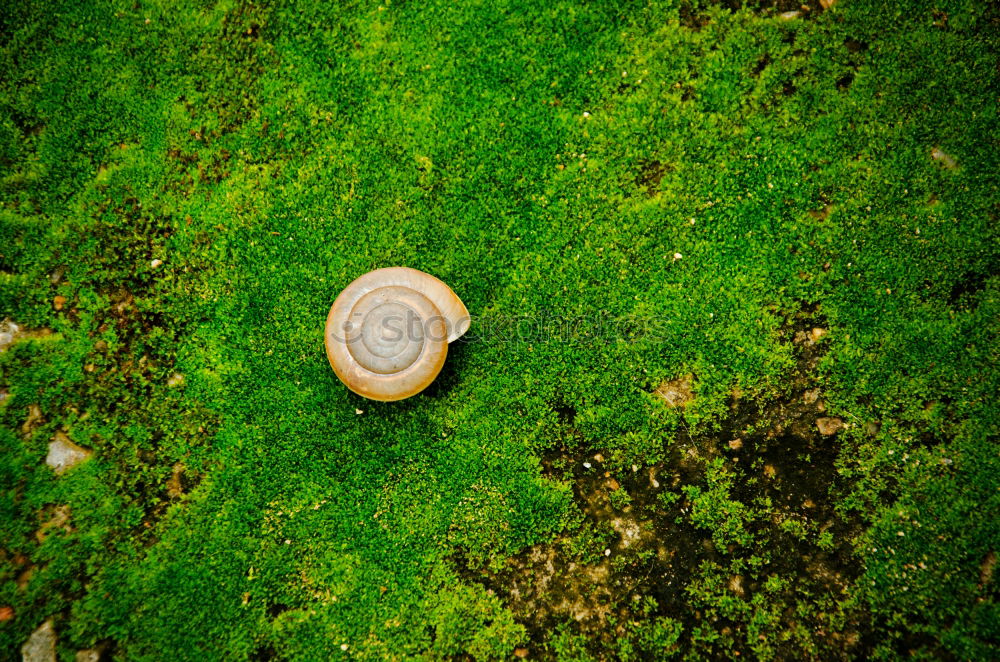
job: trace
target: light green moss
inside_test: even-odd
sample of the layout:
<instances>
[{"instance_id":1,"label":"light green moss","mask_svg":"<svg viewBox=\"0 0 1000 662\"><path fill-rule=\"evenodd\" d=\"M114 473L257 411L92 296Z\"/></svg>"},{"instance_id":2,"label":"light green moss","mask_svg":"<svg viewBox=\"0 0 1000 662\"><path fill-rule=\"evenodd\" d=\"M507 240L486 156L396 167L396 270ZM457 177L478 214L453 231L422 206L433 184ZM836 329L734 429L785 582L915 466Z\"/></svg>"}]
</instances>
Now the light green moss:
<instances>
[{"instance_id":1,"label":"light green moss","mask_svg":"<svg viewBox=\"0 0 1000 662\"><path fill-rule=\"evenodd\" d=\"M0 16L0 316L56 332L45 341L24 341L0 355L0 602L16 614L0 628L0 648L9 659L44 618L55 617L61 655L107 640L118 659L371 659L509 658L517 644L560 659L752 656L825 657L839 645L817 632L865 632L852 653L997 658L997 582L981 569L998 547L997 482L998 158L997 9L979 2L841 2L785 20L770 3L637 2L203 3L4 2ZM477 567L503 571L512 555L562 534L576 554L590 561L607 530L584 524L570 483L543 471L541 459L554 452L603 452L610 472L674 461L684 440L720 428L734 387L761 403L787 392L796 357L782 330L807 305L829 330L816 374L830 411L850 424L836 439L840 489L828 505L859 522L856 577L846 577L844 595L817 595L788 585L738 596L726 584L740 572L768 587L779 540L764 527L765 505L741 502L736 477L718 466L670 490L681 524L711 528L724 559L688 569L686 613L663 615L651 607L610 647L577 635L571 622L528 633L504 600L472 579ZM363 401L341 387L323 357L322 320L339 289L369 269L391 265L419 267L449 282L478 319L641 319L654 331L596 339L580 333L508 343L486 338L452 347L445 372L426 394L393 405ZM47 441L58 429L95 453L92 461L58 479L43 465ZM651 394L662 381L692 373L696 398L681 412ZM39 519L52 504L70 504L72 529L37 541ZM797 532L804 550L851 544L810 529ZM21 431L33 404L44 417ZM184 497L168 495L169 480L181 480Z\"/></svg>"}]
</instances>

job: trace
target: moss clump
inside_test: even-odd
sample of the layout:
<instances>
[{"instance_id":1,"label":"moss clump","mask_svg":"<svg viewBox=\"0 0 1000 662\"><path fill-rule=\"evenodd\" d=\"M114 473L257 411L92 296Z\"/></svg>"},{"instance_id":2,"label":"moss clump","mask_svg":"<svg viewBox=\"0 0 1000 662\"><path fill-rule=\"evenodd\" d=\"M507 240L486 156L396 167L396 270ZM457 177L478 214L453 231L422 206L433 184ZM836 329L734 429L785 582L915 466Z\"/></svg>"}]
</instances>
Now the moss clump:
<instances>
[{"instance_id":1,"label":"moss clump","mask_svg":"<svg viewBox=\"0 0 1000 662\"><path fill-rule=\"evenodd\" d=\"M422 3L74 2L3 3L0 16L0 316L37 331L0 355L0 605L14 615L0 627L0 648L11 658L39 623L53 617L62 656L93 645L120 659L369 659L507 658L517 650L552 659L903 657L997 658L997 455L998 224L997 7L972 1L815 4L791 18L783 2ZM340 386L323 357L322 320L336 293L362 272L388 265L410 265L445 279L478 319L434 386L419 397L391 405L363 401ZM617 587L589 624L565 618L540 631L513 610L514 597L486 589L529 549L550 544L591 565L622 536L610 520L638 514L713 544L675 559L677 586L643 583L653 547L609 559L608 577L635 577L638 594ZM784 436L751 416L807 388L843 427L779 464ZM834 555L858 571L811 585L776 552ZM43 464L48 442L58 432L94 452L89 462L58 477ZM766 470L820 472L811 512L785 512L792 477ZM583 487L614 477L623 490L599 516ZM671 407L656 390L683 379L693 396ZM661 483L671 496L640 498L639 479ZM804 369L798 347L807 340L823 348ZM827 332L795 341L789 330L804 323ZM583 473L577 463L598 453L601 473ZM732 430L732 401L744 403L741 431ZM69 520L35 535L58 508ZM643 543L670 532L646 525Z\"/></svg>"}]
</instances>

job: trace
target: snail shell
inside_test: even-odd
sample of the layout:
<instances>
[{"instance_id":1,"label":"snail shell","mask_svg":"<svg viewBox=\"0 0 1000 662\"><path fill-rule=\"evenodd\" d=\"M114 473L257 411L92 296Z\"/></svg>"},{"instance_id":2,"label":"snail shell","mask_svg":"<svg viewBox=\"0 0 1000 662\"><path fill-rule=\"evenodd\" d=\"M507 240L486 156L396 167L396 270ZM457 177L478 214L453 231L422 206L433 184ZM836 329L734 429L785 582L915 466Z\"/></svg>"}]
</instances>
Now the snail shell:
<instances>
[{"instance_id":1,"label":"snail shell","mask_svg":"<svg viewBox=\"0 0 1000 662\"><path fill-rule=\"evenodd\" d=\"M448 344L466 333L471 321L467 308L453 291L442 281L426 273L408 267L390 267L369 272L350 283L335 300L328 315L325 333L325 343L328 359L339 379L352 391L367 398L384 401L400 400L419 393L435 379L444 364Z\"/></svg>"}]
</instances>

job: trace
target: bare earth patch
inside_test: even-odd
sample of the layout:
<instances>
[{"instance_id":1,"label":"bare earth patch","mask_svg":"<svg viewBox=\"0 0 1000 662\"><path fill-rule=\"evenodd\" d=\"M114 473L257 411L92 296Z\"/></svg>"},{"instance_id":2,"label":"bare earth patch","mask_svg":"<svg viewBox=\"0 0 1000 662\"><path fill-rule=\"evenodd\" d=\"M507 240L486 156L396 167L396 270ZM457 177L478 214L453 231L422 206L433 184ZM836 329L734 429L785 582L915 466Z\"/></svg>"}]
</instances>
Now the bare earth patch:
<instances>
[{"instance_id":1,"label":"bare earth patch","mask_svg":"<svg viewBox=\"0 0 1000 662\"><path fill-rule=\"evenodd\" d=\"M735 392L730 415L719 432L674 442L669 461L646 467L613 467L605 463L605 451L557 449L544 458L542 467L550 478L570 481L584 522L581 528L549 543L536 545L509 560L506 568L497 573L464 569L470 579L480 582L502 597L529 632L531 659L548 659L552 653L545 644L560 625L584 637L597 659L604 659L631 622L650 619L649 598L655 602L653 617L665 616L681 621L686 629L707 627L732 636L741 655L753 655L745 643L747 623L710 617L691 607L690 584L704 563L724 564L760 552L735 546L719 549L711 529L697 526L691 519L692 505L682 487L704 484L707 463L720 460L736 477L729 497L747 506L770 503L765 517L750 526L763 541L769 562L762 570L729 575L723 586L737 599L749 602L770 577L795 578L785 595L791 605L802 592L838 596L860 571L850 543L856 525L838 518L832 509L830 493L838 488L836 436L827 436L841 429L821 414L826 410L821 391L810 375L824 346L818 342L826 333L807 315L786 332L799 357L787 396L767 403L749 402ZM806 626L831 650L857 652L863 623L847 623L841 633L828 632L791 611L782 616L785 628ZM662 384L655 392L669 407L683 407L693 399L691 374ZM797 527L831 535L832 542L822 549L789 533ZM590 532L589 547L581 553L582 532ZM782 654L793 657L802 651L788 646Z\"/></svg>"},{"instance_id":2,"label":"bare earth patch","mask_svg":"<svg viewBox=\"0 0 1000 662\"><path fill-rule=\"evenodd\" d=\"M654 390L655 395L662 399L669 408L684 408L695 398L691 388L693 376L689 374L672 380L665 381Z\"/></svg>"}]
</instances>

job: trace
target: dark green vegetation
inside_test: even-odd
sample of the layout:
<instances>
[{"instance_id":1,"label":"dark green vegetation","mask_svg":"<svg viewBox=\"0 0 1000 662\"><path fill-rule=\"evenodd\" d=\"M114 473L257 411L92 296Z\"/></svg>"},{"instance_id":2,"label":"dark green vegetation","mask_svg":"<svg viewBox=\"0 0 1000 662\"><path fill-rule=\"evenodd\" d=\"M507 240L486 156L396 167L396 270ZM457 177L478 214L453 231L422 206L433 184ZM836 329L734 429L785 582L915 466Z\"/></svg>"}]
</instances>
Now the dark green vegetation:
<instances>
[{"instance_id":1,"label":"dark green vegetation","mask_svg":"<svg viewBox=\"0 0 1000 662\"><path fill-rule=\"evenodd\" d=\"M423 1L406 3L88 2L0 2L0 313L31 331L0 356L0 609L0 651L9 660L38 625L51 617L63 660L90 646L120 660L528 659L996 659L1000 654L998 355L1000 308L998 5L984 2L842 2L783 19L784 3L528 3ZM453 346L443 373L426 393L401 403L375 404L348 393L329 368L322 347L325 312L340 289L363 272L391 264L417 267L444 279L467 302L481 336ZM60 477L44 464L49 442L58 431L94 454ZM545 324L513 339L510 318ZM597 336L594 320L633 321ZM555 334L553 318L588 321Z\"/></svg>"}]
</instances>

